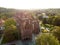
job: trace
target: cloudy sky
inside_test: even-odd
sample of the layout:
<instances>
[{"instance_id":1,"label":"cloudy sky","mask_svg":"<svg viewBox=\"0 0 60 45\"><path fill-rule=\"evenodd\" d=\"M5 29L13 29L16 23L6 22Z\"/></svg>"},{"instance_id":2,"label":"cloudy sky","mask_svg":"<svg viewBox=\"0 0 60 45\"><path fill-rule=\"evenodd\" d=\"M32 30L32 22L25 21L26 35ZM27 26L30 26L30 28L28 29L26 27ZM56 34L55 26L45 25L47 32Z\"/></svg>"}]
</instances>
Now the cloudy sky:
<instances>
[{"instance_id":1,"label":"cloudy sky","mask_svg":"<svg viewBox=\"0 0 60 45\"><path fill-rule=\"evenodd\" d=\"M60 0L0 0L0 7L10 8L21 9L41 9L46 8L44 9L49 8L60 8Z\"/></svg>"}]
</instances>

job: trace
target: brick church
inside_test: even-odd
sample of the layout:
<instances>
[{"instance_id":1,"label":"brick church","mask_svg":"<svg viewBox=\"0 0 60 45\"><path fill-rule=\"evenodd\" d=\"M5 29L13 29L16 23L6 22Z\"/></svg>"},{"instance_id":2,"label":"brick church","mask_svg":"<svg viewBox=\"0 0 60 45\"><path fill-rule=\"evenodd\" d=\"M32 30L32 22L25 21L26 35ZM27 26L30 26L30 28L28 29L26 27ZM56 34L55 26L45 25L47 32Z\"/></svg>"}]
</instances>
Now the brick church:
<instances>
[{"instance_id":1,"label":"brick church","mask_svg":"<svg viewBox=\"0 0 60 45\"><path fill-rule=\"evenodd\" d=\"M16 12L15 18L17 23L17 27L19 30L18 31L20 35L21 33L21 40L27 40L27 39L31 40L32 38L32 34L38 34L40 30L39 26L39 22L38 19L33 18L31 14L32 13L26 12L18 12L17 14Z\"/></svg>"}]
</instances>

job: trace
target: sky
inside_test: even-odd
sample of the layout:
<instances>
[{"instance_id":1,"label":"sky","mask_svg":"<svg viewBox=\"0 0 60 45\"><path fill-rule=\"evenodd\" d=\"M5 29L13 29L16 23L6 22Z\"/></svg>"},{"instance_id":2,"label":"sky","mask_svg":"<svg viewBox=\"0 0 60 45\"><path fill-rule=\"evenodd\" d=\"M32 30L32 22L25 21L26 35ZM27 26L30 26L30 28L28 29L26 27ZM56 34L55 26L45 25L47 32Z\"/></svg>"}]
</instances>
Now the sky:
<instances>
[{"instance_id":1,"label":"sky","mask_svg":"<svg viewBox=\"0 0 60 45\"><path fill-rule=\"evenodd\" d=\"M60 0L0 0L0 7L10 8L19 9L41 9L54 8L60 8Z\"/></svg>"}]
</instances>

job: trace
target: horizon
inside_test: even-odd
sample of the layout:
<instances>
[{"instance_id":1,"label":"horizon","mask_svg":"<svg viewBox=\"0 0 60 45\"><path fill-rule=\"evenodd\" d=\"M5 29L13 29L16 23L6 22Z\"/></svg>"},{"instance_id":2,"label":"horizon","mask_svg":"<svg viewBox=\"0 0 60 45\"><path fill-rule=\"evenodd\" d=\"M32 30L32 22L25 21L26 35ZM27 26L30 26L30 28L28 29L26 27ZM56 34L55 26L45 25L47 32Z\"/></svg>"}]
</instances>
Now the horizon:
<instances>
[{"instance_id":1,"label":"horizon","mask_svg":"<svg viewBox=\"0 0 60 45\"><path fill-rule=\"evenodd\" d=\"M33 10L36 9L43 9L56 8L60 8L59 3L60 5L60 1L58 0L0 0L0 7L8 8L19 9L30 9L28 10L33 9Z\"/></svg>"}]
</instances>

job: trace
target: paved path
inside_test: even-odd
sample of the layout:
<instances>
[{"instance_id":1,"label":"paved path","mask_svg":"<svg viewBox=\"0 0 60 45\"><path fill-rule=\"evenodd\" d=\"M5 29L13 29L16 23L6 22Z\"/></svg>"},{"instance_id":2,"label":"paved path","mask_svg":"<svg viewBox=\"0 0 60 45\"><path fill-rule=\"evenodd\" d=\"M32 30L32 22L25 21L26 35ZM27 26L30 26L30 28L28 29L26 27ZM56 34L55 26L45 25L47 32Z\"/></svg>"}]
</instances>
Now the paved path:
<instances>
[{"instance_id":1,"label":"paved path","mask_svg":"<svg viewBox=\"0 0 60 45\"><path fill-rule=\"evenodd\" d=\"M3 33L0 39L0 45L3 39L4 35Z\"/></svg>"}]
</instances>

